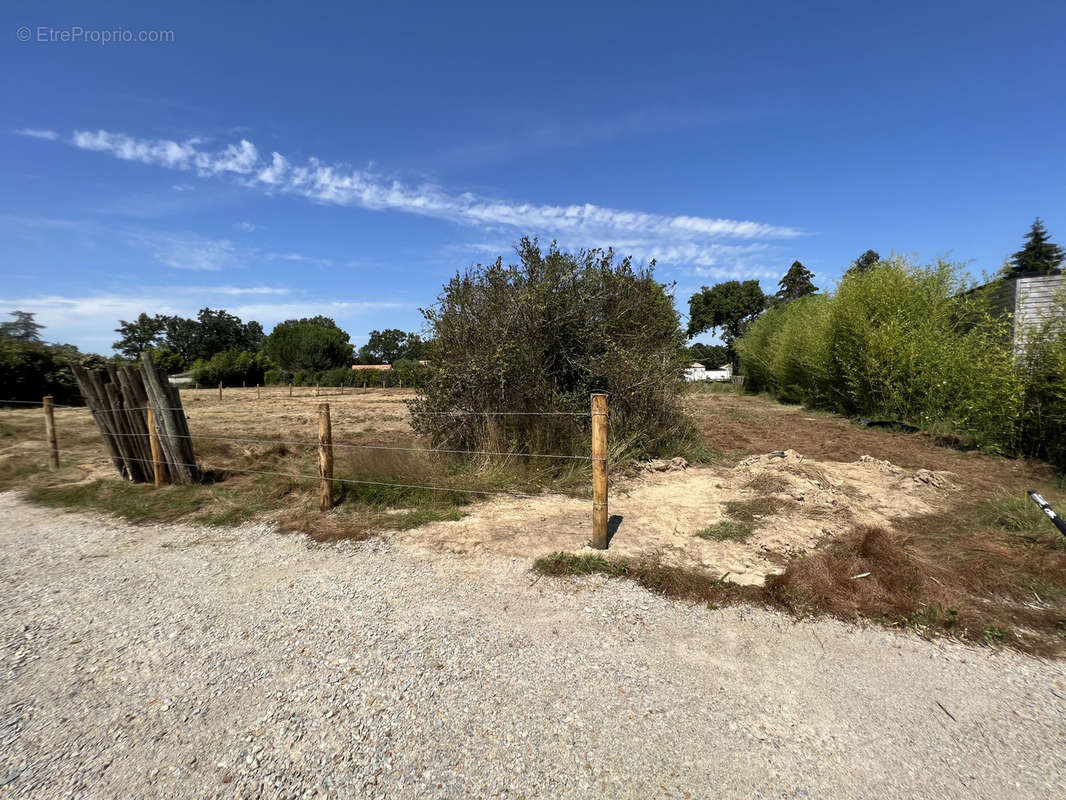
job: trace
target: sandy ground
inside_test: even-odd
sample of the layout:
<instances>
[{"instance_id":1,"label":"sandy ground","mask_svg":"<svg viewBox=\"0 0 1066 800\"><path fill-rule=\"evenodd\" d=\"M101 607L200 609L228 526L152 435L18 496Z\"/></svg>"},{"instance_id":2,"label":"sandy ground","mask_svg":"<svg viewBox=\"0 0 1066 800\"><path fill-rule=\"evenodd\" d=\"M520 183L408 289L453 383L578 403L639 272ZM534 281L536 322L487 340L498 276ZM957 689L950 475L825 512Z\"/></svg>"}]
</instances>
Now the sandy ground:
<instances>
[{"instance_id":1,"label":"sandy ground","mask_svg":"<svg viewBox=\"0 0 1066 800\"><path fill-rule=\"evenodd\" d=\"M746 458L733 468L683 467L663 462L632 477L620 477L611 489L610 514L616 519L608 551L615 556L634 557L654 553L667 562L704 570L742 584L761 584L767 576L781 571L786 559L800 554L858 524L889 525L893 519L929 513L941 507L954 491L951 472L909 471L867 456L854 463L818 462L790 450ZM482 503L460 521L435 523L394 535L448 553L505 555L529 560L555 551L590 552L591 502L549 495L538 499L511 498ZM728 517L727 503L766 499L775 499L781 508L754 521L754 534L746 541L712 541L694 534Z\"/></svg>"},{"instance_id":2,"label":"sandy ground","mask_svg":"<svg viewBox=\"0 0 1066 800\"><path fill-rule=\"evenodd\" d=\"M747 457L732 467L658 465L664 469L611 475L610 512L613 516L610 552L628 558L652 553L666 562L698 569L743 584L757 584L783 568L788 559L846 531L856 523L891 526L893 520L942 510L959 495L954 474L948 470L904 469L865 453L854 459L813 458L791 449ZM414 395L408 390L309 388L268 387L224 390L220 401L217 390L183 390L183 403L194 435L303 442L317 441L317 406L328 401L339 459L354 451L338 447L345 443L416 447L405 402ZM531 560L555 551L581 552L591 537L591 502L553 494L532 499L501 495L469 507L469 513L457 522L440 522L391 536L454 555L500 555ZM752 418L752 413L796 413L786 407L730 396L694 397L689 400L698 419L714 427L707 440L770 428L780 429L783 442L798 426ZM56 412L65 461L77 464L77 473L64 476L69 481L112 477L114 473L87 413L80 408ZM727 502L774 500L777 508L753 520L754 534L746 541L713 541L694 535L728 517ZM31 410L3 413L31 423L27 437L6 442L0 463L43 455L35 430L40 412ZM197 444L207 466L226 466L228 456L215 455L212 448L229 447L254 465L256 451L270 449L270 442L232 442L209 438ZM810 420L833 438L899 447L900 437L880 437L837 420ZM929 448L935 461L944 459L943 448ZM296 446L294 452L304 455L314 451ZM817 440L807 439L803 443L814 447Z\"/></svg>"},{"instance_id":3,"label":"sandy ground","mask_svg":"<svg viewBox=\"0 0 1066 800\"><path fill-rule=\"evenodd\" d=\"M536 578L522 561L498 556L459 559L393 540L318 545L260 524L225 530L183 525L132 526L108 519L29 507L8 492L0 503L0 798L590 797L859 798L1060 798L1066 795L1066 675L1063 664L829 621L799 622L765 610L740 607L713 611L651 595L627 580Z\"/></svg>"}]
</instances>

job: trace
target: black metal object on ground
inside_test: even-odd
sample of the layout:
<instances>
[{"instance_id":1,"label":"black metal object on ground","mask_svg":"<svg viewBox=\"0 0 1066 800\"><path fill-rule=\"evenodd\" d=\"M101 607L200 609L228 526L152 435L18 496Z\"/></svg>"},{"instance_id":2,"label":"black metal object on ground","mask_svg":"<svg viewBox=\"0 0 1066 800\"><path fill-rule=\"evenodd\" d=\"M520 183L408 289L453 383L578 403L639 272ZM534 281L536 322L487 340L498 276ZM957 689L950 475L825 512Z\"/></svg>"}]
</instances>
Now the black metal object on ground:
<instances>
[{"instance_id":1,"label":"black metal object on ground","mask_svg":"<svg viewBox=\"0 0 1066 800\"><path fill-rule=\"evenodd\" d=\"M1027 493L1065 537L1066 535L1066 524L1063 520L1038 492L1031 490Z\"/></svg>"}]
</instances>

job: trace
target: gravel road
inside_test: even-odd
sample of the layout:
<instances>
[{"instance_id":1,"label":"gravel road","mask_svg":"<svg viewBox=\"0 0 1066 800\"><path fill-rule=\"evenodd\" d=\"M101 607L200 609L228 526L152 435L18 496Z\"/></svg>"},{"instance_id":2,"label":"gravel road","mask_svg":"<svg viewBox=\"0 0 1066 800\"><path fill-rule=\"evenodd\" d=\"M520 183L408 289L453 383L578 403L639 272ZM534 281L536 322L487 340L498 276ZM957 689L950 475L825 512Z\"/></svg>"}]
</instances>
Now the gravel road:
<instances>
[{"instance_id":1,"label":"gravel road","mask_svg":"<svg viewBox=\"0 0 1066 800\"><path fill-rule=\"evenodd\" d=\"M1066 670L1062 664L825 621L801 622L757 608L712 610L664 600L623 581L535 579L523 562L441 556L393 540L320 546L259 524L224 530L182 525L143 526L34 508L9 493L0 497L0 797L759 797L1063 798L1066 794Z\"/></svg>"}]
</instances>

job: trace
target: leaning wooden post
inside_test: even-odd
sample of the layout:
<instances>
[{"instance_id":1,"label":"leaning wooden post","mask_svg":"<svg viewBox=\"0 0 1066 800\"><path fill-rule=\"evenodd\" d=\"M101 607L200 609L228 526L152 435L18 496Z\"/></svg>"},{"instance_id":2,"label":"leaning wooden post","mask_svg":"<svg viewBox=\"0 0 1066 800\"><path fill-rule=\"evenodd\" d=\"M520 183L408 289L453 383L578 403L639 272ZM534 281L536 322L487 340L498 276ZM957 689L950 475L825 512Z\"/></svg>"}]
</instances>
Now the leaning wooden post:
<instances>
[{"instance_id":1,"label":"leaning wooden post","mask_svg":"<svg viewBox=\"0 0 1066 800\"><path fill-rule=\"evenodd\" d=\"M593 491L593 533L592 546L597 549L606 549L608 545L607 537L608 519L607 433L607 394L595 393L591 397Z\"/></svg>"},{"instance_id":2,"label":"leaning wooden post","mask_svg":"<svg viewBox=\"0 0 1066 800\"><path fill-rule=\"evenodd\" d=\"M333 506L333 454L331 430L330 412L329 403L323 403L318 405L319 419L319 465L320 485L319 490L321 510L326 511Z\"/></svg>"},{"instance_id":3,"label":"leaning wooden post","mask_svg":"<svg viewBox=\"0 0 1066 800\"><path fill-rule=\"evenodd\" d=\"M148 430L150 447L153 469L153 482L155 488L159 488L163 484L164 476L163 456L150 400L146 402L146 423Z\"/></svg>"},{"instance_id":4,"label":"leaning wooden post","mask_svg":"<svg viewBox=\"0 0 1066 800\"><path fill-rule=\"evenodd\" d=\"M46 436L49 448L50 464L53 469L59 469L59 457L55 424L54 419L53 401L54 399L52 395L43 396L42 405L45 416L45 422Z\"/></svg>"},{"instance_id":5,"label":"leaning wooden post","mask_svg":"<svg viewBox=\"0 0 1066 800\"><path fill-rule=\"evenodd\" d=\"M220 381L218 385L219 400L221 401L222 399L222 382Z\"/></svg>"},{"instance_id":6,"label":"leaning wooden post","mask_svg":"<svg viewBox=\"0 0 1066 800\"><path fill-rule=\"evenodd\" d=\"M261 388L259 384L256 385L257 393L257 399L261 399Z\"/></svg>"},{"instance_id":7,"label":"leaning wooden post","mask_svg":"<svg viewBox=\"0 0 1066 800\"><path fill-rule=\"evenodd\" d=\"M292 398L293 394L293 384L294 383L290 382L289 387L289 398Z\"/></svg>"}]
</instances>

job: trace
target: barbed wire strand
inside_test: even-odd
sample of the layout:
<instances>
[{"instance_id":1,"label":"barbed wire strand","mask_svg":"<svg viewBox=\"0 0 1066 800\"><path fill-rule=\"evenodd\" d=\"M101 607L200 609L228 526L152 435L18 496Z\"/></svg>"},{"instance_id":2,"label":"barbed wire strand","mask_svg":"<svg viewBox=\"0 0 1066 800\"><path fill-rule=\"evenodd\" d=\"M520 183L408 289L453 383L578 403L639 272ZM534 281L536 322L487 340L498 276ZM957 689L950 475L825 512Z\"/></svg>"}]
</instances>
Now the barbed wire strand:
<instances>
[{"instance_id":1,"label":"barbed wire strand","mask_svg":"<svg viewBox=\"0 0 1066 800\"><path fill-rule=\"evenodd\" d=\"M571 416L586 417L590 416L589 412L569 412L561 411L555 412L533 411L406 411L412 415L475 416ZM0 406L7 404L22 404L43 407L41 401L5 400L0 400ZM99 412L110 412L125 411L130 412L147 410L148 406L143 407L129 407L100 409ZM158 411L181 411L186 413L204 409L195 407L190 408L166 407L155 408ZM53 404L53 408L88 410L93 411L87 406L78 406L59 404ZM280 414L298 413L304 409L285 409L265 413ZM207 408L219 408L228 405L224 403L208 405ZM336 410L350 413L351 409L340 408ZM325 395L329 396L355 396L353 395Z\"/></svg>"},{"instance_id":2,"label":"barbed wire strand","mask_svg":"<svg viewBox=\"0 0 1066 800\"><path fill-rule=\"evenodd\" d=\"M446 412L408 412L413 415L432 414L461 416L466 415L495 416L569 416L590 417L590 412L482 412L468 411ZM153 407L153 411L180 411L188 414L194 412L224 407L224 405L217 404L205 407L180 408L174 407ZM288 409L273 411L257 411L257 413L267 415L282 415L316 411L312 406L306 408ZM146 406L101 409L100 413L125 411L130 412L148 410ZM331 410L331 414L338 411L340 415L355 414L357 409L337 408ZM69 408L84 408L80 407L69 406Z\"/></svg>"},{"instance_id":3,"label":"barbed wire strand","mask_svg":"<svg viewBox=\"0 0 1066 800\"><path fill-rule=\"evenodd\" d=\"M335 448L384 450L424 453L462 454L478 455L568 459L593 461L598 460L590 456L578 455L550 454L514 452L502 452L437 448L412 448L378 445L372 445L338 442L332 442L331 446ZM319 447L320 442L300 441L285 441L281 440L240 437L213 436L198 434L182 435L178 434L169 438L197 439L294 446ZM138 436L147 438L147 433L113 433L109 436Z\"/></svg>"},{"instance_id":4,"label":"barbed wire strand","mask_svg":"<svg viewBox=\"0 0 1066 800\"><path fill-rule=\"evenodd\" d=\"M39 408L44 406L41 401L30 401L9 399L11 400L0 400L0 406L7 404L16 404L31 405ZM53 403L53 408L74 409L86 409L86 406L78 406L59 404Z\"/></svg>"}]
</instances>

